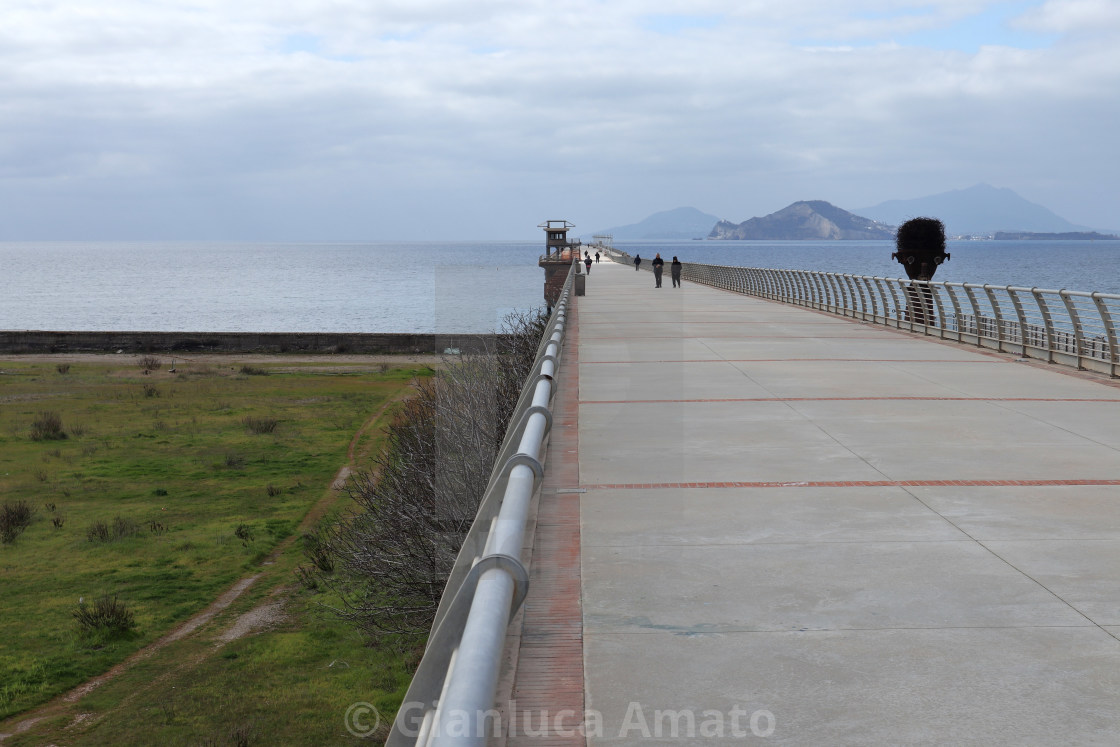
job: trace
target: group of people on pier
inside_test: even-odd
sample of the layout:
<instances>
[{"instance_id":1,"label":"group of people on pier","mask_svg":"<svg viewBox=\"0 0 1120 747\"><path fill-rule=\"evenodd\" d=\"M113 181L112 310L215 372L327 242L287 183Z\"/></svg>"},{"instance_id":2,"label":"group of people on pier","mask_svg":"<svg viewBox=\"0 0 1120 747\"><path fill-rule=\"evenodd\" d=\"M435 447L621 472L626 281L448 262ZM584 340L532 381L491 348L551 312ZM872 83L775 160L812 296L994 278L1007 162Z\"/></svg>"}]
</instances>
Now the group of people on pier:
<instances>
[{"instance_id":1,"label":"group of people on pier","mask_svg":"<svg viewBox=\"0 0 1120 747\"><path fill-rule=\"evenodd\" d=\"M655 284L655 288L661 288L664 261L658 252L652 262ZM673 287L680 287L681 283L681 273L683 265L675 255L670 266ZM636 271L639 270L642 260L640 254L636 254L633 261Z\"/></svg>"}]
</instances>

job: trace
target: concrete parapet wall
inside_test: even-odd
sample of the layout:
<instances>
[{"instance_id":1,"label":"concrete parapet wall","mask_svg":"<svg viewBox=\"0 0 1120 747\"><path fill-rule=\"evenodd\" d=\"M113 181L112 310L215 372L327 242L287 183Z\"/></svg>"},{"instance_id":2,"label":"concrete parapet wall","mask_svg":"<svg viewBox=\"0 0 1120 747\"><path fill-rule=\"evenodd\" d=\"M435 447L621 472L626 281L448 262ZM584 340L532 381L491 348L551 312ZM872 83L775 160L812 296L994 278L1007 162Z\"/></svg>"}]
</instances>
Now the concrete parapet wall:
<instances>
[{"instance_id":1,"label":"concrete parapet wall","mask_svg":"<svg viewBox=\"0 0 1120 747\"><path fill-rule=\"evenodd\" d=\"M0 331L0 353L12 354L77 353L225 353L258 353L387 354L443 353L449 348L468 352L481 349L494 341L496 335L380 333L302 333L102 331Z\"/></svg>"}]
</instances>

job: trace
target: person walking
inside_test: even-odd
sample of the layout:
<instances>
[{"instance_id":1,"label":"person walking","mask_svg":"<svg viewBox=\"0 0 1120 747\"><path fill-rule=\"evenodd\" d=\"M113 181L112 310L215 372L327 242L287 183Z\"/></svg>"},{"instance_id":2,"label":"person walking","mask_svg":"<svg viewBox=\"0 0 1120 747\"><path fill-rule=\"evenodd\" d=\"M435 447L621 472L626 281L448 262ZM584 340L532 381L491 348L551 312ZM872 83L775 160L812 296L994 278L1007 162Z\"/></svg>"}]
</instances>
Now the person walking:
<instances>
[{"instance_id":1,"label":"person walking","mask_svg":"<svg viewBox=\"0 0 1120 747\"><path fill-rule=\"evenodd\" d=\"M638 271L641 261L640 255L636 254L634 259L633 261L635 268L636 271Z\"/></svg>"},{"instance_id":2,"label":"person walking","mask_svg":"<svg viewBox=\"0 0 1120 747\"><path fill-rule=\"evenodd\" d=\"M655 288L661 288L662 277L664 262L659 253L657 253L652 263L655 281Z\"/></svg>"},{"instance_id":3,"label":"person walking","mask_svg":"<svg viewBox=\"0 0 1120 747\"><path fill-rule=\"evenodd\" d=\"M585 254L584 263L586 268L586 272L589 276L592 264L592 260L590 256Z\"/></svg>"},{"instance_id":4,"label":"person walking","mask_svg":"<svg viewBox=\"0 0 1120 747\"><path fill-rule=\"evenodd\" d=\"M595 263L599 263L600 261L600 253L597 251L595 255Z\"/></svg>"},{"instance_id":5,"label":"person walking","mask_svg":"<svg viewBox=\"0 0 1120 747\"><path fill-rule=\"evenodd\" d=\"M671 264L671 278L673 287L680 287L681 281L682 264L675 255Z\"/></svg>"}]
</instances>

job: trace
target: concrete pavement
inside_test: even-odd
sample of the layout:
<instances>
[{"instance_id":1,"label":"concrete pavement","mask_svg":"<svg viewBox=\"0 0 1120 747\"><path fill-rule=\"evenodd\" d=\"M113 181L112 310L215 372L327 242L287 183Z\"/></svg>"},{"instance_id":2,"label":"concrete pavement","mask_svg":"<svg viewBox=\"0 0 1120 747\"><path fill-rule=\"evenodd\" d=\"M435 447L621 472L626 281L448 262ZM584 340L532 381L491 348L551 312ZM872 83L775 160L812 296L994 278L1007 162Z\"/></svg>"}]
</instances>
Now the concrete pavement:
<instances>
[{"instance_id":1,"label":"concrete pavement","mask_svg":"<svg viewBox=\"0 0 1120 747\"><path fill-rule=\"evenodd\" d=\"M1120 393L1110 383L810 311L690 284L655 289L652 274L601 262L587 279L587 295L578 299L578 472L585 700L594 745L707 744L1115 744L1120 738Z\"/></svg>"}]
</instances>

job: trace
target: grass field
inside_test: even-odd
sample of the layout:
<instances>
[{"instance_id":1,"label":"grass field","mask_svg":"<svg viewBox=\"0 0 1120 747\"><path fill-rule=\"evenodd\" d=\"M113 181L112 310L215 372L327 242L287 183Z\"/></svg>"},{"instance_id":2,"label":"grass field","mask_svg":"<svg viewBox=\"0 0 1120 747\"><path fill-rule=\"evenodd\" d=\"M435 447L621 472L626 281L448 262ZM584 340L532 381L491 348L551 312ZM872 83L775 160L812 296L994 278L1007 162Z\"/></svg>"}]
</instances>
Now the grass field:
<instances>
[{"instance_id":1,"label":"grass field","mask_svg":"<svg viewBox=\"0 0 1120 747\"><path fill-rule=\"evenodd\" d=\"M33 510L30 524L0 546L0 720L47 702L134 654L212 602L237 580L260 572L260 580L199 633L168 645L64 710L49 714L29 732L11 737L6 744L40 744L47 733L68 744L346 743L343 715L349 702L367 701L391 715L406 685L415 651L371 649L319 603L325 600L295 585L292 571L301 558L293 534L311 509L338 511L343 501L329 485L352 449L359 458L373 447L379 428L369 421L423 369L318 361L308 364L177 363L173 374L165 362L146 373L137 358L106 356L65 365L45 359L0 362L0 502ZM99 598L114 598L126 605L136 623L127 633L81 632L74 614ZM240 621L250 634L229 637Z\"/></svg>"}]
</instances>

